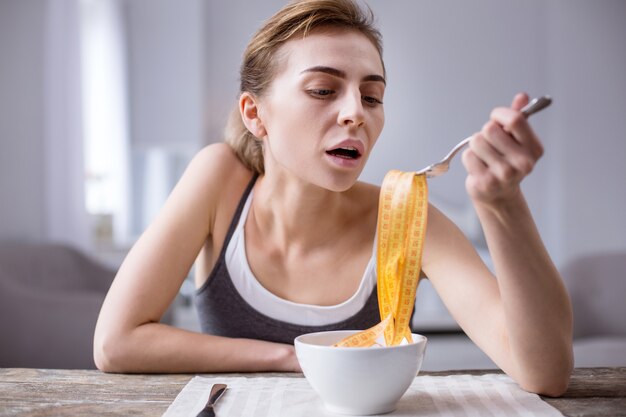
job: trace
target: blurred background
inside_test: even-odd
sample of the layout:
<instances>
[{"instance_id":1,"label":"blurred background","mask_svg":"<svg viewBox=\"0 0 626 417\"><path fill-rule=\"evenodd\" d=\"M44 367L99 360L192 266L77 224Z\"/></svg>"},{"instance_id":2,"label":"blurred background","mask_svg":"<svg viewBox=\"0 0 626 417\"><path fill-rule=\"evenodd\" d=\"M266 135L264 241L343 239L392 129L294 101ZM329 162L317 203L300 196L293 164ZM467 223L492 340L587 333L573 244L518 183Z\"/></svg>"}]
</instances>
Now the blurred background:
<instances>
[{"instance_id":1,"label":"blurred background","mask_svg":"<svg viewBox=\"0 0 626 417\"><path fill-rule=\"evenodd\" d=\"M0 344L0 366L90 366L90 351L79 365L52 353L45 361L37 351L28 355L21 345L32 342L46 312L37 310L42 298L59 291L75 294L72 302L88 293L95 301L79 302L84 322L68 325L67 315L45 325L63 329L49 334L48 339L79 331L88 339L108 282L106 276L93 286L93 274L74 272L79 277L56 288L48 261L60 262L60 255L47 253L47 246L63 245L114 274L129 248L155 215L194 154L207 144L221 141L225 120L237 97L239 57L256 28L287 1L133 0L0 0L0 240L6 249L4 266L0 247L0 294L12 302L0 300L0 326L4 339ZM389 77L385 98L386 126L361 180L379 185L388 169L417 170L441 158L456 142L480 129L494 106L508 105L516 92L553 96L554 105L531 119L545 146L545 155L523 186L548 250L562 273L588 259L611 255L623 260L626 249L626 52L626 2L619 0L500 1L368 0L384 37L384 58ZM626 317L620 300L626 293L624 266L602 258L603 274L590 270L570 292L596 301L593 307L577 307L593 323L591 333L607 334L599 319L610 317L610 332L621 332L618 317ZM464 189L464 169L457 159L448 175L429 181L431 201L452 218L470 238L489 266L489 259L480 227ZM426 281L419 288L414 328L445 340L463 335ZM447 350L430 347L432 369L487 366L491 363L465 343L465 350ZM194 286L188 279L167 319L176 325L197 330L195 314L190 306ZM605 353L580 354L579 364L590 364L609 351L617 361L626 362L626 346L611 341ZM69 277L56 265L57 276ZM47 312L62 309L50 303ZM459 361L443 361L455 354Z\"/></svg>"}]
</instances>

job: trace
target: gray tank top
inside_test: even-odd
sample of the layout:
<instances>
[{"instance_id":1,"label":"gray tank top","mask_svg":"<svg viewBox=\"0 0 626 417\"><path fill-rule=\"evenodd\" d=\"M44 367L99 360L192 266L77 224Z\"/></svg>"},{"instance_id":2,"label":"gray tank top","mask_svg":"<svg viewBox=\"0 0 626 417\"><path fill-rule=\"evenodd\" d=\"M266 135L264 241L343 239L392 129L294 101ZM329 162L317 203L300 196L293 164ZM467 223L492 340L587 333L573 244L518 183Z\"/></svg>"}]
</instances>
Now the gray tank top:
<instances>
[{"instance_id":1,"label":"gray tank top","mask_svg":"<svg viewBox=\"0 0 626 417\"><path fill-rule=\"evenodd\" d=\"M311 326L294 324L274 319L255 309L246 302L234 286L226 266L225 255L230 240L237 225L247 198L250 193L257 178L256 174L248 185L235 212L218 259L206 282L196 292L194 300L199 319L201 329L204 333L235 338L246 338L283 343L293 344L295 337L307 333L334 330L361 330L376 325L380 320L376 287L373 290L363 308L351 317L341 321L321 326Z\"/></svg>"}]
</instances>

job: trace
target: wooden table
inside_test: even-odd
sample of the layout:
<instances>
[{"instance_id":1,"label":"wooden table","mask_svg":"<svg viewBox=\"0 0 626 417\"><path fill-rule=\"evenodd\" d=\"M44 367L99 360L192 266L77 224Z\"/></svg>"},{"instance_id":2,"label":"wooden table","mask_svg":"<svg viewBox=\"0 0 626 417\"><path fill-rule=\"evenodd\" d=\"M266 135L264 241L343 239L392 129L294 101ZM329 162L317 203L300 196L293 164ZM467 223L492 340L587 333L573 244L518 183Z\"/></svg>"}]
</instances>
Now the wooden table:
<instances>
[{"instance_id":1,"label":"wooden table","mask_svg":"<svg viewBox=\"0 0 626 417\"><path fill-rule=\"evenodd\" d=\"M82 370L10 369L0 369L0 416L161 416L193 375L133 375L105 374L98 371ZM544 398L544 400L558 409L567 416L626 416L626 367L616 368L581 368L574 371L568 391L561 398ZM494 370L479 371L431 372L421 372L420 375L481 374L494 372ZM261 374L243 374L249 377L257 375L302 377L302 374L285 374L265 373ZM223 376L241 376L242 374L223 374Z\"/></svg>"}]
</instances>

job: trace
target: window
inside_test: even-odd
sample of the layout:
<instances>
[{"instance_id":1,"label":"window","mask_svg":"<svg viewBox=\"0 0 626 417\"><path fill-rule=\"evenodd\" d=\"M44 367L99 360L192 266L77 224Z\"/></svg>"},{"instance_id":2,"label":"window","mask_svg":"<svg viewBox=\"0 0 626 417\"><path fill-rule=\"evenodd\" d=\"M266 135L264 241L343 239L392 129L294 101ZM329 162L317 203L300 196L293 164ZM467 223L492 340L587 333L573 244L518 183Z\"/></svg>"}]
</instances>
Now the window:
<instances>
[{"instance_id":1,"label":"window","mask_svg":"<svg viewBox=\"0 0 626 417\"><path fill-rule=\"evenodd\" d=\"M129 237L129 136L125 42L122 22L123 18L119 1L81 0L81 66L84 146L86 208L93 221L93 236L97 245L124 245Z\"/></svg>"}]
</instances>

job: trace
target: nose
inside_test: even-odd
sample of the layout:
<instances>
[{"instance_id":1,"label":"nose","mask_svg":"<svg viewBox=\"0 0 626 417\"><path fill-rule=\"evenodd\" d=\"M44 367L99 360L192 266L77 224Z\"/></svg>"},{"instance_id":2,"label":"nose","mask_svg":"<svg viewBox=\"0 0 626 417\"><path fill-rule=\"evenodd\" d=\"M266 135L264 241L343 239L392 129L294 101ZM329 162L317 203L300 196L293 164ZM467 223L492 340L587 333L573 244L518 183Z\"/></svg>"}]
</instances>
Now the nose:
<instances>
[{"instance_id":1,"label":"nose","mask_svg":"<svg viewBox=\"0 0 626 417\"><path fill-rule=\"evenodd\" d=\"M340 107L338 117L338 124L342 126L362 126L365 121L365 114L360 91L353 92L346 92L342 100L340 100Z\"/></svg>"}]
</instances>

